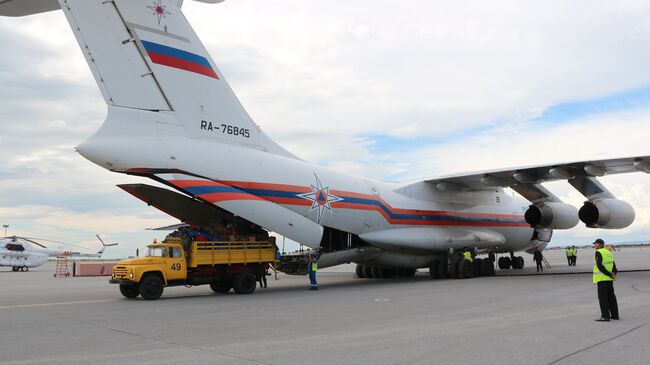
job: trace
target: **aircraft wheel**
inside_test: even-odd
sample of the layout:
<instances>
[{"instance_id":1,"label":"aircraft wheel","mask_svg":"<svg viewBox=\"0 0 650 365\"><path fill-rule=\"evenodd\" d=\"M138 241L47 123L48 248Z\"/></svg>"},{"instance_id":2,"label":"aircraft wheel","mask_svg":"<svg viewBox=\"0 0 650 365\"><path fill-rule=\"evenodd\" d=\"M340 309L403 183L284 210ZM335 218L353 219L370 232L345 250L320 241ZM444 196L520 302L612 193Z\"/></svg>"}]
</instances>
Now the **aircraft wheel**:
<instances>
[{"instance_id":1,"label":"aircraft wheel","mask_svg":"<svg viewBox=\"0 0 650 365\"><path fill-rule=\"evenodd\" d=\"M210 283L210 287L213 292L218 293L223 293L223 294L227 293L231 290L232 286L228 281L224 280L214 280Z\"/></svg>"},{"instance_id":2,"label":"aircraft wheel","mask_svg":"<svg viewBox=\"0 0 650 365\"><path fill-rule=\"evenodd\" d=\"M363 272L364 278L373 278L373 272L372 267L364 265L363 266Z\"/></svg>"},{"instance_id":3,"label":"aircraft wheel","mask_svg":"<svg viewBox=\"0 0 650 365\"><path fill-rule=\"evenodd\" d=\"M487 269L488 264L492 264L489 261L489 259L482 259L480 263L480 275L483 276L489 276L488 271L488 267Z\"/></svg>"},{"instance_id":4,"label":"aircraft wheel","mask_svg":"<svg viewBox=\"0 0 650 365\"><path fill-rule=\"evenodd\" d=\"M380 278L384 279L388 279L393 277L395 273L396 272L392 269L386 268L380 268L379 271Z\"/></svg>"},{"instance_id":5,"label":"aircraft wheel","mask_svg":"<svg viewBox=\"0 0 650 365\"><path fill-rule=\"evenodd\" d=\"M499 257L497 261L499 269L504 269L504 264L503 259L504 259L503 257Z\"/></svg>"},{"instance_id":6,"label":"aircraft wheel","mask_svg":"<svg viewBox=\"0 0 650 365\"><path fill-rule=\"evenodd\" d=\"M478 277L483 276L483 274L481 268L483 264L482 263L483 260L479 258L475 258L473 262L473 275L474 277Z\"/></svg>"},{"instance_id":7,"label":"aircraft wheel","mask_svg":"<svg viewBox=\"0 0 650 365\"><path fill-rule=\"evenodd\" d=\"M459 270L458 271L460 261L462 261L457 257L453 257L451 260L450 268L450 272L451 278L458 278Z\"/></svg>"},{"instance_id":8,"label":"aircraft wheel","mask_svg":"<svg viewBox=\"0 0 650 365\"><path fill-rule=\"evenodd\" d=\"M364 270L364 266L359 264L357 264L356 267L355 272L358 278L365 278Z\"/></svg>"},{"instance_id":9,"label":"aircraft wheel","mask_svg":"<svg viewBox=\"0 0 650 365\"><path fill-rule=\"evenodd\" d=\"M440 262L437 268L437 277L440 279L445 279L449 278L449 266L446 259L441 261Z\"/></svg>"},{"instance_id":10,"label":"aircraft wheel","mask_svg":"<svg viewBox=\"0 0 650 365\"><path fill-rule=\"evenodd\" d=\"M498 261L498 265L500 269L502 269L507 270L505 269L510 269L511 263L511 261L509 257L499 257Z\"/></svg>"},{"instance_id":11,"label":"aircraft wheel","mask_svg":"<svg viewBox=\"0 0 650 365\"><path fill-rule=\"evenodd\" d=\"M257 285L256 277L250 273L244 272L238 274L234 277L233 284L233 288L237 294L250 294L254 292Z\"/></svg>"},{"instance_id":12,"label":"aircraft wheel","mask_svg":"<svg viewBox=\"0 0 650 365\"><path fill-rule=\"evenodd\" d=\"M137 297L140 294L138 285L134 284L129 285L125 284L120 284L119 287L120 293L126 298L132 299Z\"/></svg>"},{"instance_id":13,"label":"aircraft wheel","mask_svg":"<svg viewBox=\"0 0 650 365\"><path fill-rule=\"evenodd\" d=\"M163 292L164 288L163 282L161 278L155 275L151 275L146 277L141 281L139 290L141 295L143 299L148 300L154 300L159 299Z\"/></svg>"},{"instance_id":14,"label":"aircraft wheel","mask_svg":"<svg viewBox=\"0 0 650 365\"><path fill-rule=\"evenodd\" d=\"M472 278L474 273L474 269L473 260L472 262L462 259L464 260L460 260L464 263L462 274L463 272L463 278ZM459 271L461 271L460 269L459 267Z\"/></svg>"},{"instance_id":15,"label":"aircraft wheel","mask_svg":"<svg viewBox=\"0 0 650 365\"><path fill-rule=\"evenodd\" d=\"M495 276L495 266L493 262L489 262L489 260L486 264L486 275L484 276Z\"/></svg>"},{"instance_id":16,"label":"aircraft wheel","mask_svg":"<svg viewBox=\"0 0 650 365\"><path fill-rule=\"evenodd\" d=\"M12 269L12 271L16 272L19 271L19 268L15 266L13 266Z\"/></svg>"},{"instance_id":17,"label":"aircraft wheel","mask_svg":"<svg viewBox=\"0 0 650 365\"><path fill-rule=\"evenodd\" d=\"M433 279L438 279L438 266L440 265L440 261L436 260L430 264L429 269L430 277Z\"/></svg>"},{"instance_id":18,"label":"aircraft wheel","mask_svg":"<svg viewBox=\"0 0 650 365\"><path fill-rule=\"evenodd\" d=\"M372 267L371 271L372 273L372 277L375 278L380 278L380 275L379 268L375 267Z\"/></svg>"},{"instance_id":19,"label":"aircraft wheel","mask_svg":"<svg viewBox=\"0 0 650 365\"><path fill-rule=\"evenodd\" d=\"M517 264L518 266L518 260L516 260L516 257L512 257L513 258L510 258L511 267L512 269L516 269L518 268Z\"/></svg>"},{"instance_id":20,"label":"aircraft wheel","mask_svg":"<svg viewBox=\"0 0 650 365\"><path fill-rule=\"evenodd\" d=\"M19 269L21 270L19 271L26 272L29 270L27 266L23 266Z\"/></svg>"},{"instance_id":21,"label":"aircraft wheel","mask_svg":"<svg viewBox=\"0 0 650 365\"><path fill-rule=\"evenodd\" d=\"M523 269L525 264L524 258L521 256L519 256L516 258L518 262L518 269Z\"/></svg>"}]
</instances>

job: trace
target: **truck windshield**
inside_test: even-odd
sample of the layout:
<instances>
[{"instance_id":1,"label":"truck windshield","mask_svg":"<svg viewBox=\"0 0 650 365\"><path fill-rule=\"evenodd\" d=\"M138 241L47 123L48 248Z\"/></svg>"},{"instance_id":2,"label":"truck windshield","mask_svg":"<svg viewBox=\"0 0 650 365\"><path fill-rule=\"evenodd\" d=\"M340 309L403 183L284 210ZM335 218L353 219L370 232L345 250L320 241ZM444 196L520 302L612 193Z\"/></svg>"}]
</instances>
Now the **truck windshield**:
<instances>
[{"instance_id":1,"label":"truck windshield","mask_svg":"<svg viewBox=\"0 0 650 365\"><path fill-rule=\"evenodd\" d=\"M164 247L148 247L145 253L145 257L165 257L166 255L166 248Z\"/></svg>"}]
</instances>

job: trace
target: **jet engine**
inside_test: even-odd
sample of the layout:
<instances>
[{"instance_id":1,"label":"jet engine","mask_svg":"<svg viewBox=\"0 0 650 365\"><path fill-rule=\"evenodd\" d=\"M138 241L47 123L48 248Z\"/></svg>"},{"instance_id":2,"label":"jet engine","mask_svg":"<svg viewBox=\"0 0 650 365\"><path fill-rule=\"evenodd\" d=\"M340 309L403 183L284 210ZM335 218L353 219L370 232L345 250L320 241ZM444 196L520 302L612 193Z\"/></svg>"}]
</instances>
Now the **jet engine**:
<instances>
[{"instance_id":1,"label":"jet engine","mask_svg":"<svg viewBox=\"0 0 650 365\"><path fill-rule=\"evenodd\" d=\"M635 218L635 213L633 207L626 202L618 199L605 198L603 199L598 199L585 202L583 206L579 211L579 219L586 224L587 227L592 228L619 229L627 227L632 224Z\"/></svg>"},{"instance_id":2,"label":"jet engine","mask_svg":"<svg viewBox=\"0 0 650 365\"><path fill-rule=\"evenodd\" d=\"M530 205L524 216L527 223L536 228L565 229L570 229L576 226L579 222L577 209L571 205L559 202L546 202Z\"/></svg>"}]
</instances>

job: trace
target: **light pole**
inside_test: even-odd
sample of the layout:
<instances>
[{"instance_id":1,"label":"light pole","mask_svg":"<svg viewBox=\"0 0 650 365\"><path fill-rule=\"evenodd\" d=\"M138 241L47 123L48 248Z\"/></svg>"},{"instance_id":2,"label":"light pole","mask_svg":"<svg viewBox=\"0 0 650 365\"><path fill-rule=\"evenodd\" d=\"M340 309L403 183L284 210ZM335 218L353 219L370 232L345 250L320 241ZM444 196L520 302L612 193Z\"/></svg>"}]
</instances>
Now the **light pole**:
<instances>
[{"instance_id":1,"label":"light pole","mask_svg":"<svg viewBox=\"0 0 650 365\"><path fill-rule=\"evenodd\" d=\"M9 227L9 225L5 224L1 227L3 227L5 231L5 237L7 237L7 230Z\"/></svg>"}]
</instances>

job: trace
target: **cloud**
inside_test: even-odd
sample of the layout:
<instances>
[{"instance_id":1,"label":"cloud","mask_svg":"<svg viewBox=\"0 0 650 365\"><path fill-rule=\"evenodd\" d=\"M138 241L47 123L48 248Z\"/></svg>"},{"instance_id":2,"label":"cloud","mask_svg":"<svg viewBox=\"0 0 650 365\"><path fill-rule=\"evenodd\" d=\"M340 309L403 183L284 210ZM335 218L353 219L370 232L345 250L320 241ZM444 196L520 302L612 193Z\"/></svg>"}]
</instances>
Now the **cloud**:
<instances>
[{"instance_id":1,"label":"cloud","mask_svg":"<svg viewBox=\"0 0 650 365\"><path fill-rule=\"evenodd\" d=\"M598 110L577 119L544 120L544 112L560 105L593 102L600 105L601 99L650 86L650 23L647 19L650 3L642 1L601 2L579 1L504 1L497 5L479 1L442 3L420 0L396 4L383 0L336 1L272 0L253 2L230 1L216 6L187 1L183 10L248 111L269 135L301 157L340 171L379 179L408 180L461 171L626 155L648 155L645 138L649 133L650 104L627 105L625 110ZM13 52L0 60L0 222L10 222L13 229L55 236L63 240L85 240L98 231L118 237L128 248L147 242L153 234L136 229L173 222L113 186L120 183L144 180L110 173L81 158L72 148L100 127L107 110L82 54L60 11L27 17L0 19L0 46ZM645 174L606 177L602 180L619 196L631 202L637 210L637 220L631 229L601 233L646 238L644 228L650 221L650 191ZM561 197L579 206L582 198L565 184L550 184ZM580 229L555 233L558 240L588 239L595 231Z\"/></svg>"}]
</instances>

